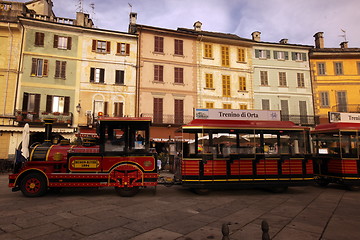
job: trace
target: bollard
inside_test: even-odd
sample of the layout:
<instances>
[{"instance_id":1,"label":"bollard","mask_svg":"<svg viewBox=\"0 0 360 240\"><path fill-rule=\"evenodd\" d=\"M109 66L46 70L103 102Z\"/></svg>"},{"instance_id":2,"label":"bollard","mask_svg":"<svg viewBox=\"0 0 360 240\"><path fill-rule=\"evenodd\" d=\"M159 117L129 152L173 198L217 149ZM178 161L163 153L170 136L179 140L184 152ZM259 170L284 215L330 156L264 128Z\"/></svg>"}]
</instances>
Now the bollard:
<instances>
[{"instance_id":1,"label":"bollard","mask_svg":"<svg viewBox=\"0 0 360 240\"><path fill-rule=\"evenodd\" d=\"M266 220L263 220L261 224L262 234L262 240L270 240L269 231L269 226Z\"/></svg>"},{"instance_id":2,"label":"bollard","mask_svg":"<svg viewBox=\"0 0 360 240\"><path fill-rule=\"evenodd\" d=\"M231 223L223 223L222 226L222 233L223 235L222 240L230 240L229 235L230 231L229 230L229 226L227 226Z\"/></svg>"}]
</instances>

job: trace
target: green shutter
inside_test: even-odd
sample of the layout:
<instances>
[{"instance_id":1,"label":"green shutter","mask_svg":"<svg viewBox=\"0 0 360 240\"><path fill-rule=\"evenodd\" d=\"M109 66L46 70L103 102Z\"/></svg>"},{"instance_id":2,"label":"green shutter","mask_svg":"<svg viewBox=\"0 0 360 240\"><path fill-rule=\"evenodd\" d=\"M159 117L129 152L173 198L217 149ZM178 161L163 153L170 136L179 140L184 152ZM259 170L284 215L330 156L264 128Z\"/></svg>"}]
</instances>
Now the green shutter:
<instances>
[{"instance_id":1,"label":"green shutter","mask_svg":"<svg viewBox=\"0 0 360 240\"><path fill-rule=\"evenodd\" d=\"M267 55L267 59L270 59L271 58L271 54L270 56L271 53L270 50L266 50Z\"/></svg>"},{"instance_id":2,"label":"green shutter","mask_svg":"<svg viewBox=\"0 0 360 240\"><path fill-rule=\"evenodd\" d=\"M259 49L255 49L255 58L259 58Z\"/></svg>"},{"instance_id":3,"label":"green shutter","mask_svg":"<svg viewBox=\"0 0 360 240\"><path fill-rule=\"evenodd\" d=\"M288 52L284 52L285 56L285 60L288 60L289 59L289 55Z\"/></svg>"},{"instance_id":4,"label":"green shutter","mask_svg":"<svg viewBox=\"0 0 360 240\"><path fill-rule=\"evenodd\" d=\"M278 59L278 51L273 51L274 59Z\"/></svg>"}]
</instances>

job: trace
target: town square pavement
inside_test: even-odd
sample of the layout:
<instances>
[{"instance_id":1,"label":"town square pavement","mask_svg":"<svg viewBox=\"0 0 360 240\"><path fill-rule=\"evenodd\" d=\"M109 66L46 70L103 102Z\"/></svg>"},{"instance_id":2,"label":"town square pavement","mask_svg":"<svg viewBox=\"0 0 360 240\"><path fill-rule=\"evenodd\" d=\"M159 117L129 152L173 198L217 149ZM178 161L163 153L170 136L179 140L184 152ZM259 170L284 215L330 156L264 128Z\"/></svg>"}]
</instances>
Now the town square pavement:
<instances>
[{"instance_id":1,"label":"town square pavement","mask_svg":"<svg viewBox=\"0 0 360 240\"><path fill-rule=\"evenodd\" d=\"M229 223L230 240L248 240L261 239L262 234L261 227L262 220L266 220L270 227L269 232L271 239L280 240L303 240L322 239L331 240L360 239L360 191L349 191L342 186L332 185L326 188L319 188L315 186L297 187L290 188L286 193L276 194L260 189L234 190L220 190L214 191L207 195L197 195L179 185L168 187L162 185L157 187L156 194L153 188L144 189L137 196L130 198L119 197L112 188L92 189L65 189L58 192L50 192L41 198L26 198L19 192L12 192L7 186L7 174L1 173L0 178L0 239L4 240L31 239L67 240L76 239L89 239L120 240L125 239L140 240L144 239L181 240L223 239L221 228L224 223Z\"/></svg>"}]
</instances>

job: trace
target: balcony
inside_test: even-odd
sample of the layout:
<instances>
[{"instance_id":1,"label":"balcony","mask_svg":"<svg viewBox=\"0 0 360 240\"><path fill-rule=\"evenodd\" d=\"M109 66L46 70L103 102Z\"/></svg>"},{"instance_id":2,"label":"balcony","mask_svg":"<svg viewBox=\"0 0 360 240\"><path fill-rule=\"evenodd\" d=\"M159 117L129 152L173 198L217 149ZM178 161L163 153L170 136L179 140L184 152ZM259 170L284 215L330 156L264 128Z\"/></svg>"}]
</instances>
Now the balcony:
<instances>
[{"instance_id":1,"label":"balcony","mask_svg":"<svg viewBox=\"0 0 360 240\"><path fill-rule=\"evenodd\" d=\"M356 113L360 113L360 104L349 104L343 105L345 104L338 104L340 105L336 105L332 107L332 111L335 112L343 112Z\"/></svg>"},{"instance_id":2,"label":"balcony","mask_svg":"<svg viewBox=\"0 0 360 240\"><path fill-rule=\"evenodd\" d=\"M281 121L291 121L298 125L305 126L314 126L316 123L317 122L315 118L316 118L315 116L311 116L305 115L307 116L297 115L281 115Z\"/></svg>"},{"instance_id":3,"label":"balcony","mask_svg":"<svg viewBox=\"0 0 360 240\"><path fill-rule=\"evenodd\" d=\"M39 112L41 113L33 112L29 112L25 111L17 110L15 114L15 121L20 125L25 125L25 123L29 123L30 126L42 125L44 121L44 119L54 119L54 125L60 127L67 127L72 125L73 119L73 114L71 113L49 112Z\"/></svg>"},{"instance_id":4,"label":"balcony","mask_svg":"<svg viewBox=\"0 0 360 240\"><path fill-rule=\"evenodd\" d=\"M179 126L187 123L194 119L192 115L185 115L181 118L177 117L174 116L176 115L162 115L161 117L155 116L154 115L154 114L143 113L142 115L141 113L141 117L149 117L152 119L153 125L159 125L157 126L167 125L172 125Z\"/></svg>"}]
</instances>

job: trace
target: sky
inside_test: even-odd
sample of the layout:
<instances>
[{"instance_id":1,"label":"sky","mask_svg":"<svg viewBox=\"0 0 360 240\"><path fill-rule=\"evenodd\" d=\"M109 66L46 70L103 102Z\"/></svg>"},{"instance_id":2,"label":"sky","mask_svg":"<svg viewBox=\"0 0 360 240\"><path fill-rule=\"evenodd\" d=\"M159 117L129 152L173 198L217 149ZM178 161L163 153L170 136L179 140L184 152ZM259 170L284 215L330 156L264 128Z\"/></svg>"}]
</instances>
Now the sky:
<instances>
[{"instance_id":1,"label":"sky","mask_svg":"<svg viewBox=\"0 0 360 240\"><path fill-rule=\"evenodd\" d=\"M202 30L209 31L235 34L241 37L251 39L251 33L255 31L261 32L261 41L270 42L278 42L282 39L288 39L289 44L314 45L314 34L318 32L324 32L325 47L338 47L341 42L347 41L350 48L360 48L360 29L359 25L360 19L360 0L355 0L53 0L54 5L53 9L55 16L76 19L76 12L82 8L84 12L89 13L97 28L126 32L128 28L130 11L136 12L138 24L170 29L185 28L193 28L193 24L197 21L202 22ZM17 0L26 3L29 0Z\"/></svg>"}]
</instances>

